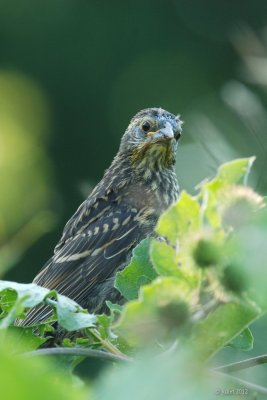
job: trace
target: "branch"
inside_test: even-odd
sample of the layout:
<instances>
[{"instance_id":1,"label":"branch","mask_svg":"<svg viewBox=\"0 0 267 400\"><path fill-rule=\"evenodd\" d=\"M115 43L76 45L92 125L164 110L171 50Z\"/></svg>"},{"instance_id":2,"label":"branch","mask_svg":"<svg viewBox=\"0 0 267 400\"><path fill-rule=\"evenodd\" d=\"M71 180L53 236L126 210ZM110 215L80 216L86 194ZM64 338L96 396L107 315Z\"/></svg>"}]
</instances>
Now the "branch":
<instances>
[{"instance_id":1,"label":"branch","mask_svg":"<svg viewBox=\"0 0 267 400\"><path fill-rule=\"evenodd\" d=\"M213 371L224 372L230 373L228 372L233 372L248 368L267 363L267 354L263 355L244 360L237 362L214 368Z\"/></svg>"},{"instance_id":2,"label":"branch","mask_svg":"<svg viewBox=\"0 0 267 400\"><path fill-rule=\"evenodd\" d=\"M214 372L218 375L223 377L227 378L227 379L239 384L240 385L244 386L246 389L250 389L255 391L258 393L264 394L267 395L267 388L264 387L247 381L228 374L217 371L212 371Z\"/></svg>"},{"instance_id":3,"label":"branch","mask_svg":"<svg viewBox=\"0 0 267 400\"><path fill-rule=\"evenodd\" d=\"M106 352L98 350L89 349L83 348L76 348L54 347L56 348L39 349L24 353L23 352L23 356L30 357L41 356L60 355L64 355L79 356L95 358L112 361L121 362L121 361L126 362L132 361L131 357L116 355Z\"/></svg>"}]
</instances>

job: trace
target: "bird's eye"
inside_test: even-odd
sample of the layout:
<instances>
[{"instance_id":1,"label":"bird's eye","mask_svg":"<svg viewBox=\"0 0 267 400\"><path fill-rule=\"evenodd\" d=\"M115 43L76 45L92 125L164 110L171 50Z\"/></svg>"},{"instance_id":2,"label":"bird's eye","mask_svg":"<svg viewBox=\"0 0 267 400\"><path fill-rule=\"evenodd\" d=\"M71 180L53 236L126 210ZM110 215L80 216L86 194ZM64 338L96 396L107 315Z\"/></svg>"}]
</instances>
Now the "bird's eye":
<instances>
[{"instance_id":1,"label":"bird's eye","mask_svg":"<svg viewBox=\"0 0 267 400\"><path fill-rule=\"evenodd\" d=\"M176 131L174 137L175 135L175 139L178 141L181 136L181 132L180 131Z\"/></svg>"},{"instance_id":2,"label":"bird's eye","mask_svg":"<svg viewBox=\"0 0 267 400\"><path fill-rule=\"evenodd\" d=\"M151 123L149 121L145 121L142 125L142 128L144 132L148 132L151 128Z\"/></svg>"}]
</instances>

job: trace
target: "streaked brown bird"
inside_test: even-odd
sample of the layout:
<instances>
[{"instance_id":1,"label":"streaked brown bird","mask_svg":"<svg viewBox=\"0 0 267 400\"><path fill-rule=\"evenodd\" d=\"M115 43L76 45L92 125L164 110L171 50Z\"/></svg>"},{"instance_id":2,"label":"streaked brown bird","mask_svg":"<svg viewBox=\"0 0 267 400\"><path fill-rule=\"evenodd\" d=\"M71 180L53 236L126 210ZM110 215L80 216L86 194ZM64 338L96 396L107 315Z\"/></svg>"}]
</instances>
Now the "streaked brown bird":
<instances>
[{"instance_id":1,"label":"streaked brown bird","mask_svg":"<svg viewBox=\"0 0 267 400\"><path fill-rule=\"evenodd\" d=\"M121 302L121 295L113 286L116 272L124 268L130 260L132 249L143 239L153 235L154 228L160 214L178 198L179 190L175 170L175 163L177 144L181 134L181 120L176 116L160 108L149 108L139 112L131 121L122 138L119 150L111 165L92 192L66 224L61 238L55 248L54 254L34 279L35 283L44 287L55 290L69 297L91 312L99 313L107 311L105 300L116 302ZM46 306L31 310L24 320L19 322L20 325L31 325L44 320L50 316L51 310Z\"/></svg>"}]
</instances>

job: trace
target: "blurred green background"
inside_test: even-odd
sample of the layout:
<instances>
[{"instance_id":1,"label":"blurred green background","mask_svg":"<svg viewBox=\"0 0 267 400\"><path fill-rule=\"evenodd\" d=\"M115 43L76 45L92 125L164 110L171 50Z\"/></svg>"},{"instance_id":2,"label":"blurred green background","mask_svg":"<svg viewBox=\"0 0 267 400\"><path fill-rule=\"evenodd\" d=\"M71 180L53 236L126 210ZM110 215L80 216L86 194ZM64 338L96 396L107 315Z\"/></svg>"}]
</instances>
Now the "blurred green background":
<instances>
[{"instance_id":1,"label":"blurred green background","mask_svg":"<svg viewBox=\"0 0 267 400\"><path fill-rule=\"evenodd\" d=\"M101 177L117 151L121 137L131 117L142 108L160 106L174 113L179 113L185 122L184 133L177 155L177 172L181 187L193 193L195 185L204 178L212 175L220 163L241 156L257 155L257 161L254 169L253 186L262 193L266 193L267 103L267 2L263 0L246 1L182 0L112 1L82 0L47 0L43 2L32 0L10 0L0 2L0 233L1 278L29 282L50 256L67 220Z\"/></svg>"}]
</instances>

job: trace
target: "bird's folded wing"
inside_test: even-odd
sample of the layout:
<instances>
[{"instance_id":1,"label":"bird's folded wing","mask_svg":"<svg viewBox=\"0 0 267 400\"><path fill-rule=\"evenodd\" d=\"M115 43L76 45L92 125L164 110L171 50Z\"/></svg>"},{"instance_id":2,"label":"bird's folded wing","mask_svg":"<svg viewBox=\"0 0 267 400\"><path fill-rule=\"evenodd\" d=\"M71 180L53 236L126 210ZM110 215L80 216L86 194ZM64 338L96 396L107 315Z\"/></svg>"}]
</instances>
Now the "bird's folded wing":
<instances>
[{"instance_id":1,"label":"bird's folded wing","mask_svg":"<svg viewBox=\"0 0 267 400\"><path fill-rule=\"evenodd\" d=\"M96 196L90 197L83 202L74 214L66 224L64 228L62 236L60 240L55 248L55 254L60 250L67 240L71 239L72 237L89 229L90 225L101 218L103 215L107 215L117 202L118 200L117 194L112 190L108 195Z\"/></svg>"},{"instance_id":2,"label":"bird's folded wing","mask_svg":"<svg viewBox=\"0 0 267 400\"><path fill-rule=\"evenodd\" d=\"M66 295L81 304L85 304L90 295L91 290L99 283L103 282L115 273L116 269L125 263L129 254L130 249L134 247L140 239L139 220L139 216L136 209L130 209L125 206L116 209L91 223L86 229L66 241L65 243L48 262L33 281L38 285L57 290L61 294ZM51 312L46 306L41 308L30 310L26 318L22 323L24 325L31 325L45 319L50 316Z\"/></svg>"}]
</instances>

